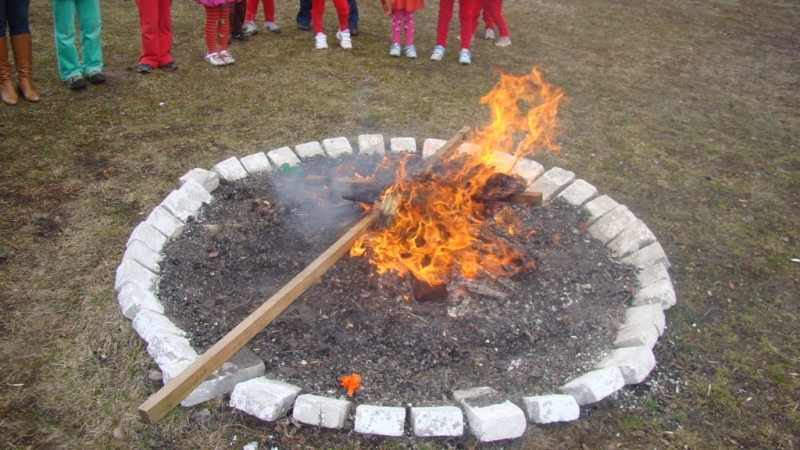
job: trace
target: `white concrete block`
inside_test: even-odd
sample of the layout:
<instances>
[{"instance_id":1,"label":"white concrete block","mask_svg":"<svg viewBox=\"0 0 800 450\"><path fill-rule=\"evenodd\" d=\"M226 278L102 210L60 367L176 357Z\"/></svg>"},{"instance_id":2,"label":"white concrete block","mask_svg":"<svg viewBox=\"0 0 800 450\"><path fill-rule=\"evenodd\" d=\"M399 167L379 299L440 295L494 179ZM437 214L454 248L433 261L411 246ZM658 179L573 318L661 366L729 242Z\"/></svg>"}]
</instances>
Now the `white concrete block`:
<instances>
[{"instance_id":1,"label":"white concrete block","mask_svg":"<svg viewBox=\"0 0 800 450\"><path fill-rule=\"evenodd\" d=\"M470 405L468 401L462 403L467 419L468 426L472 434L481 442L491 442L501 440L518 438L524 434L527 425L524 413L521 408L508 401L502 403L479 407Z\"/></svg>"},{"instance_id":2,"label":"white concrete block","mask_svg":"<svg viewBox=\"0 0 800 450\"><path fill-rule=\"evenodd\" d=\"M351 402L345 400L341 400L308 394L297 396L293 410L293 418L300 422L325 428L338 429L343 428L352 406Z\"/></svg>"},{"instance_id":3,"label":"white concrete block","mask_svg":"<svg viewBox=\"0 0 800 450\"><path fill-rule=\"evenodd\" d=\"M295 146L295 151L299 158L303 159L307 159L312 157L321 155L324 156L325 154L321 144L315 140L311 142L305 143Z\"/></svg>"},{"instance_id":4,"label":"white concrete block","mask_svg":"<svg viewBox=\"0 0 800 450\"><path fill-rule=\"evenodd\" d=\"M599 240L604 244L608 244L611 240L617 236L626 228L636 220L635 216L631 213L625 205L620 205L609 212L589 227L587 231L594 237Z\"/></svg>"},{"instance_id":5,"label":"white concrete block","mask_svg":"<svg viewBox=\"0 0 800 450\"><path fill-rule=\"evenodd\" d=\"M494 389L490 387L476 387L472 388L453 391L452 400L460 404L467 401L473 401L480 399L494 398L498 400L501 399L500 394Z\"/></svg>"},{"instance_id":6,"label":"white concrete block","mask_svg":"<svg viewBox=\"0 0 800 450\"><path fill-rule=\"evenodd\" d=\"M563 200L572 206L579 207L585 203L593 199L597 196L598 192L595 187L584 180L578 179L562 191L557 197Z\"/></svg>"},{"instance_id":7,"label":"white concrete block","mask_svg":"<svg viewBox=\"0 0 800 450\"><path fill-rule=\"evenodd\" d=\"M184 230L185 224L166 209L159 205L151 212L146 221L149 224L159 232L169 239L174 239L180 236Z\"/></svg>"},{"instance_id":8,"label":"white concrete block","mask_svg":"<svg viewBox=\"0 0 800 450\"><path fill-rule=\"evenodd\" d=\"M619 206L618 203L606 195L602 195L588 202L584 205L584 209L589 213L590 217L588 223L592 224L612 210Z\"/></svg>"},{"instance_id":9,"label":"white concrete block","mask_svg":"<svg viewBox=\"0 0 800 450\"><path fill-rule=\"evenodd\" d=\"M515 164L515 160L514 156L504 152L498 151L493 151L492 158L487 162L490 166L494 167L497 172L506 173L511 173L512 169L513 169Z\"/></svg>"},{"instance_id":10,"label":"white concrete block","mask_svg":"<svg viewBox=\"0 0 800 450\"><path fill-rule=\"evenodd\" d=\"M422 158L426 159L437 152L447 142L446 140L431 138L426 138L423 144Z\"/></svg>"},{"instance_id":11,"label":"white concrete block","mask_svg":"<svg viewBox=\"0 0 800 450\"><path fill-rule=\"evenodd\" d=\"M601 369L611 367L617 367L622 374L626 384L638 384L645 380L655 366L656 360L651 348L644 346L638 346L615 349L605 358L600 361L595 367L595 369Z\"/></svg>"},{"instance_id":12,"label":"white concrete block","mask_svg":"<svg viewBox=\"0 0 800 450\"><path fill-rule=\"evenodd\" d=\"M289 147L283 147L267 152L267 156L274 166L279 169L285 164L292 167L298 165L302 162Z\"/></svg>"},{"instance_id":13,"label":"white concrete block","mask_svg":"<svg viewBox=\"0 0 800 450\"><path fill-rule=\"evenodd\" d=\"M633 265L635 267L642 269L652 265L662 263L666 268L670 268L670 264L664 251L659 242L655 242L623 258L621 262Z\"/></svg>"},{"instance_id":14,"label":"white concrete block","mask_svg":"<svg viewBox=\"0 0 800 450\"><path fill-rule=\"evenodd\" d=\"M186 407L190 407L231 392L237 384L264 375L265 369L263 361L248 349L244 348L232 357L195 389L181 402L181 406Z\"/></svg>"},{"instance_id":15,"label":"white concrete block","mask_svg":"<svg viewBox=\"0 0 800 450\"><path fill-rule=\"evenodd\" d=\"M543 201L548 201L554 198L575 180L575 174L571 172L558 167L555 167L542 174L527 190L541 192Z\"/></svg>"},{"instance_id":16,"label":"white concrete block","mask_svg":"<svg viewBox=\"0 0 800 450\"><path fill-rule=\"evenodd\" d=\"M138 263L130 259L125 259L118 267L116 271L115 284L115 291L119 293L126 284L133 283L137 283L141 285L152 292L157 292L159 280L159 276Z\"/></svg>"},{"instance_id":17,"label":"white concrete block","mask_svg":"<svg viewBox=\"0 0 800 450\"><path fill-rule=\"evenodd\" d=\"M218 174L220 178L229 182L235 181L247 177L247 172L236 157L232 157L220 162L213 167L211 171Z\"/></svg>"},{"instance_id":18,"label":"white concrete block","mask_svg":"<svg viewBox=\"0 0 800 450\"><path fill-rule=\"evenodd\" d=\"M416 153L417 149L416 142L415 138L411 137L395 137L390 139L390 150L393 152L403 152Z\"/></svg>"},{"instance_id":19,"label":"white concrete block","mask_svg":"<svg viewBox=\"0 0 800 450\"><path fill-rule=\"evenodd\" d=\"M412 431L416 437L455 437L463 435L464 425L463 413L458 407L452 406L441 406L439 407L412 407L410 410L410 419Z\"/></svg>"},{"instance_id":20,"label":"white concrete block","mask_svg":"<svg viewBox=\"0 0 800 450\"><path fill-rule=\"evenodd\" d=\"M617 257L624 257L654 242L657 239L651 231L641 220L637 219L625 229L616 237L609 242L607 246Z\"/></svg>"},{"instance_id":21,"label":"white concrete block","mask_svg":"<svg viewBox=\"0 0 800 450\"><path fill-rule=\"evenodd\" d=\"M190 179L193 179L202 185L206 191L210 193L217 189L219 185L219 174L204 169L196 168L188 172L179 179L180 185L181 186Z\"/></svg>"},{"instance_id":22,"label":"white concrete block","mask_svg":"<svg viewBox=\"0 0 800 450\"><path fill-rule=\"evenodd\" d=\"M202 204L210 204L213 200L213 196L207 191L202 187L202 185L194 180L188 180L178 189L181 191L189 198L194 202L198 202Z\"/></svg>"},{"instance_id":23,"label":"white concrete block","mask_svg":"<svg viewBox=\"0 0 800 450\"><path fill-rule=\"evenodd\" d=\"M404 432L406 410L402 407L390 407L370 405L360 405L356 408L354 428L357 433L385 436L402 436Z\"/></svg>"},{"instance_id":24,"label":"white concrete block","mask_svg":"<svg viewBox=\"0 0 800 450\"><path fill-rule=\"evenodd\" d=\"M139 335L143 340L149 343L154 340L157 336L164 335L186 336L185 332L177 326L168 318L164 315L153 311L143 309L139 311L132 321L132 327Z\"/></svg>"},{"instance_id":25,"label":"white concrete block","mask_svg":"<svg viewBox=\"0 0 800 450\"><path fill-rule=\"evenodd\" d=\"M150 224L147 222L141 222L132 232L126 244L126 248L131 245L132 242L139 241L145 244L148 248L160 254L164 245L167 241L167 237Z\"/></svg>"},{"instance_id":26,"label":"white concrete block","mask_svg":"<svg viewBox=\"0 0 800 450\"><path fill-rule=\"evenodd\" d=\"M526 158L519 158L513 168L512 173L520 176L529 183L532 183L545 173L544 167L539 163L533 160Z\"/></svg>"},{"instance_id":27,"label":"white concrete block","mask_svg":"<svg viewBox=\"0 0 800 450\"><path fill-rule=\"evenodd\" d=\"M162 201L161 205L181 221L186 222L189 217L195 215L202 205L202 202L193 199L187 196L185 192L178 190L174 190Z\"/></svg>"},{"instance_id":28,"label":"white concrete block","mask_svg":"<svg viewBox=\"0 0 800 450\"><path fill-rule=\"evenodd\" d=\"M614 343L615 347L628 347L645 346L652 349L655 345L659 336L658 329L651 323L639 323L618 330Z\"/></svg>"},{"instance_id":29,"label":"white concrete block","mask_svg":"<svg viewBox=\"0 0 800 450\"><path fill-rule=\"evenodd\" d=\"M238 384L233 390L230 401L230 406L252 415L264 421L274 421L284 417L293 404L302 388L285 382L258 377Z\"/></svg>"},{"instance_id":30,"label":"white concrete block","mask_svg":"<svg viewBox=\"0 0 800 450\"><path fill-rule=\"evenodd\" d=\"M240 162L244 169L250 174L268 173L273 169L265 153L263 152L259 152L240 158Z\"/></svg>"},{"instance_id":31,"label":"white concrete block","mask_svg":"<svg viewBox=\"0 0 800 450\"><path fill-rule=\"evenodd\" d=\"M632 304L634 306L639 306L656 303L661 305L662 309L667 310L676 304L676 295L671 281L665 279L656 282L639 290L635 295Z\"/></svg>"},{"instance_id":32,"label":"white concrete block","mask_svg":"<svg viewBox=\"0 0 800 450\"><path fill-rule=\"evenodd\" d=\"M333 158L337 158L345 154L349 154L353 153L352 147L346 137L338 137L334 138L324 139L322 143L323 148L329 157Z\"/></svg>"},{"instance_id":33,"label":"white concrete block","mask_svg":"<svg viewBox=\"0 0 800 450\"><path fill-rule=\"evenodd\" d=\"M652 304L632 307L625 311L625 319L620 328L623 328L642 323L648 323L654 325L658 331L659 335L663 335L664 330L666 326L666 322L665 315L659 302L655 304Z\"/></svg>"},{"instance_id":34,"label":"white concrete block","mask_svg":"<svg viewBox=\"0 0 800 450\"><path fill-rule=\"evenodd\" d=\"M383 135L379 134L372 134L368 135L358 135L358 145L359 153L366 154L370 154L385 155L385 144Z\"/></svg>"},{"instance_id":35,"label":"white concrete block","mask_svg":"<svg viewBox=\"0 0 800 450\"><path fill-rule=\"evenodd\" d=\"M165 367L176 361L184 360L189 361L194 361L198 356L197 352L192 348L188 339L184 337L168 334L162 334L154 336L146 348L148 353L159 367Z\"/></svg>"},{"instance_id":36,"label":"white concrete block","mask_svg":"<svg viewBox=\"0 0 800 450\"><path fill-rule=\"evenodd\" d=\"M479 156L483 150L481 145L465 142L458 146L455 153L460 155L461 154L468 154L474 156Z\"/></svg>"},{"instance_id":37,"label":"white concrete block","mask_svg":"<svg viewBox=\"0 0 800 450\"><path fill-rule=\"evenodd\" d=\"M148 310L159 314L163 314L164 310L163 306L156 295L139 283L133 282L124 285L119 292L117 297L121 311L126 318L133 320L140 310Z\"/></svg>"},{"instance_id":38,"label":"white concrete block","mask_svg":"<svg viewBox=\"0 0 800 450\"><path fill-rule=\"evenodd\" d=\"M159 263L163 260L163 256L148 247L140 241L136 240L129 245L123 255L123 260L130 259L138 263L155 274L160 273L160 268Z\"/></svg>"},{"instance_id":39,"label":"white concrete block","mask_svg":"<svg viewBox=\"0 0 800 450\"><path fill-rule=\"evenodd\" d=\"M638 272L637 277L640 288L646 287L660 280L669 280L671 283L671 279L666 266L662 263L658 263L646 267Z\"/></svg>"},{"instance_id":40,"label":"white concrete block","mask_svg":"<svg viewBox=\"0 0 800 450\"><path fill-rule=\"evenodd\" d=\"M571 395L562 395L554 394L552 395L546 395L530 397L523 397L522 399L530 422L542 424L558 422L565 422L577 420L580 416L580 408L575 398Z\"/></svg>"},{"instance_id":41,"label":"white concrete block","mask_svg":"<svg viewBox=\"0 0 800 450\"><path fill-rule=\"evenodd\" d=\"M600 369L589 372L573 380L557 389L559 392L573 396L579 405L584 405L597 402L614 393L625 385L625 381L620 370L616 367L607 367L609 368Z\"/></svg>"}]
</instances>

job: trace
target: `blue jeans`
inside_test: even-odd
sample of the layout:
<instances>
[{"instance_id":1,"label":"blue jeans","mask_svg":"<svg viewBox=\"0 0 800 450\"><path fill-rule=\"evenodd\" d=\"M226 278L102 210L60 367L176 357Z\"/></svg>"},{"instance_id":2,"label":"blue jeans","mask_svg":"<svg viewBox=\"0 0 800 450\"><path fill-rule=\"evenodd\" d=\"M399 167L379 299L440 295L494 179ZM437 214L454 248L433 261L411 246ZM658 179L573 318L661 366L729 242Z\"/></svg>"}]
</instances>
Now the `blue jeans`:
<instances>
[{"instance_id":1,"label":"blue jeans","mask_svg":"<svg viewBox=\"0 0 800 450\"><path fill-rule=\"evenodd\" d=\"M310 26L311 22L311 16L312 0L300 0L300 8L295 20L299 26ZM357 4L356 0L348 0L350 11L348 19L348 25L350 29L358 28L358 23L359 17Z\"/></svg>"},{"instance_id":2,"label":"blue jeans","mask_svg":"<svg viewBox=\"0 0 800 450\"><path fill-rule=\"evenodd\" d=\"M7 25L11 36L19 35L30 34L28 15L30 0L0 0L0 37L5 37Z\"/></svg>"}]
</instances>

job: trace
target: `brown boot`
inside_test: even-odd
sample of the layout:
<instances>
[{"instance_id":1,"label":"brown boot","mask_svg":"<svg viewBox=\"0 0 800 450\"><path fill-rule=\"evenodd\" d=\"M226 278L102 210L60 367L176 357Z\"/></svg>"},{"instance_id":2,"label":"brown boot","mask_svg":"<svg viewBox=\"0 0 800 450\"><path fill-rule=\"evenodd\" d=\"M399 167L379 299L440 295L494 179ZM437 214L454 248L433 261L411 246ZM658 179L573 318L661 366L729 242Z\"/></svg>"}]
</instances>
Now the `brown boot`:
<instances>
[{"instance_id":1,"label":"brown boot","mask_svg":"<svg viewBox=\"0 0 800 450\"><path fill-rule=\"evenodd\" d=\"M41 99L32 82L32 42L30 33L20 35L12 35L11 39L15 62L18 75L18 86L25 99L30 102L37 102Z\"/></svg>"},{"instance_id":2,"label":"brown boot","mask_svg":"<svg viewBox=\"0 0 800 450\"><path fill-rule=\"evenodd\" d=\"M4 35L0 40L0 97L4 103L11 105L18 104L18 97L11 75L11 67L9 63L8 56L7 39Z\"/></svg>"}]
</instances>

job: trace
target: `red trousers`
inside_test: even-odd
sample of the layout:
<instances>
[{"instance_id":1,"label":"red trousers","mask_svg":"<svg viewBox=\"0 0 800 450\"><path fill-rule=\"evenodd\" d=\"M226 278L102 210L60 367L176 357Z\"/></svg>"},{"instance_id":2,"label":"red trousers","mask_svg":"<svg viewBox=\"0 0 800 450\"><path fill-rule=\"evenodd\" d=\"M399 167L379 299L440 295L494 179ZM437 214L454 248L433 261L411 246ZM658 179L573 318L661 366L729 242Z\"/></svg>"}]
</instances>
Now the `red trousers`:
<instances>
[{"instance_id":1,"label":"red trousers","mask_svg":"<svg viewBox=\"0 0 800 450\"><path fill-rule=\"evenodd\" d=\"M261 0L263 5L264 17L264 22L275 22L275 5L274 0ZM257 13L258 8L259 0L246 0L247 4L247 10L245 18L246 21L255 21L255 17Z\"/></svg>"},{"instance_id":2,"label":"red trousers","mask_svg":"<svg viewBox=\"0 0 800 450\"><path fill-rule=\"evenodd\" d=\"M478 13L480 8L480 0L459 0L459 14L461 45L462 49L470 50L470 42L476 26ZM437 40L436 45L446 47L447 36L449 31L449 24L452 18L454 4L455 0L441 0L440 2L437 26Z\"/></svg>"},{"instance_id":3,"label":"red trousers","mask_svg":"<svg viewBox=\"0 0 800 450\"><path fill-rule=\"evenodd\" d=\"M171 56L172 38L171 8L172 0L136 0L139 13L140 25L140 32L142 44L142 52L139 58L139 63L147 64L154 68L162 67L173 61Z\"/></svg>"},{"instance_id":4,"label":"red trousers","mask_svg":"<svg viewBox=\"0 0 800 450\"><path fill-rule=\"evenodd\" d=\"M312 24L315 34L322 33L323 31L323 17L325 9L325 4L326 0L312 0L311 17L312 15ZM345 30L349 29L348 19L349 15L349 6L346 0L332 0L337 11L337 14L340 30Z\"/></svg>"},{"instance_id":5,"label":"red trousers","mask_svg":"<svg viewBox=\"0 0 800 450\"><path fill-rule=\"evenodd\" d=\"M510 35L506 22L502 14L502 0L480 0L480 4L478 7L483 7L483 17L486 29L492 29L497 24L501 37L509 37ZM478 16L480 15L476 13L474 17L475 29L477 28Z\"/></svg>"}]
</instances>

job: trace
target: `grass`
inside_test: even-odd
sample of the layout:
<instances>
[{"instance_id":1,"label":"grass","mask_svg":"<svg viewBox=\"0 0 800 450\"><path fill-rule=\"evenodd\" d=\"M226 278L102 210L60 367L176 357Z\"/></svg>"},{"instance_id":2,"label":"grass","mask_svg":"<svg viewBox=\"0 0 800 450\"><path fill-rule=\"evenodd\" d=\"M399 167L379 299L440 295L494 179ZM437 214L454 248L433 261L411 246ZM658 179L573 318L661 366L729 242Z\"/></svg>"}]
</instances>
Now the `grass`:
<instances>
[{"instance_id":1,"label":"grass","mask_svg":"<svg viewBox=\"0 0 800 450\"><path fill-rule=\"evenodd\" d=\"M262 34L232 48L237 64L216 69L203 62L202 7L188 0L173 4L177 72L139 75L134 69L139 50L136 3L103 0L103 41L108 83L73 94L57 78L49 3L31 4L35 80L43 102L0 107L0 369L0 445L4 448L234 448L252 440L282 448L326 448L332 433L259 422L229 412L221 399L205 404L214 414L209 428L190 420L196 409L178 409L154 427L140 423L135 408L159 387L145 377L154 366L126 319L118 311L112 286L125 241L135 225L176 186L178 177L194 167L209 168L225 158L344 135L354 142L358 134L447 138L464 125L484 125L489 113L477 102L497 82L496 70L524 75L536 65L547 70L546 80L562 88L570 99L560 110L562 154L541 160L571 170L629 208L653 230L669 255L679 304L668 312L668 330L656 350L660 373L680 381L678 391L643 394L642 409L622 412L620 400L611 399L586 409L577 423L532 428L510 448L797 448L800 444L800 351L798 331L800 259L800 52L800 4L787 0L732 2L727 0L508 2L504 5L514 44L504 50L477 39L470 68L456 65L455 19L446 60L435 64L425 57L433 47L437 4L431 1L417 16L417 43L422 59L388 58L389 23L377 3L362 2L361 36L354 39L354 50L314 51L311 35L293 29L296 2L276 1L282 35ZM439 448L449 444L361 437L345 448ZM330 5L325 27L335 29ZM478 448L474 441L464 439L464 448Z\"/></svg>"}]
</instances>

